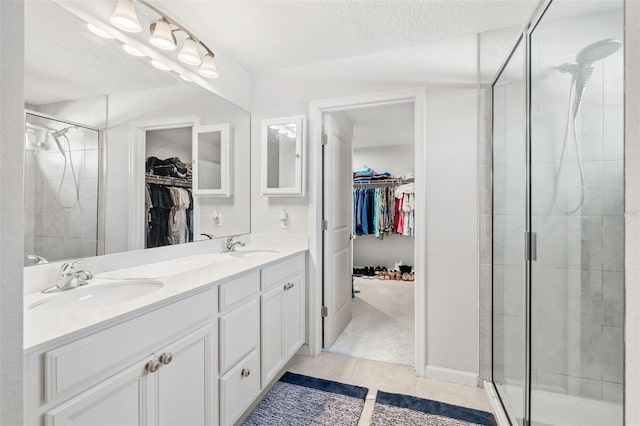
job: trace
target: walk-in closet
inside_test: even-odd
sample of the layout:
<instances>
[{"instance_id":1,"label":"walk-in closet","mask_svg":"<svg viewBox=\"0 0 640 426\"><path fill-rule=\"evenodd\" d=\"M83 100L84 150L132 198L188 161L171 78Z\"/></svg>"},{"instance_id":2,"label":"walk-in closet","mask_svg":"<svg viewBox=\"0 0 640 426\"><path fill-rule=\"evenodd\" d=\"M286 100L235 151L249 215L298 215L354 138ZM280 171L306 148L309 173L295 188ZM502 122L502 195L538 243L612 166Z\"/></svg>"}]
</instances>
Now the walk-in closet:
<instances>
[{"instance_id":1,"label":"walk-in closet","mask_svg":"<svg viewBox=\"0 0 640 426\"><path fill-rule=\"evenodd\" d=\"M414 366L415 360L414 290L416 277L414 271L415 198L414 169L414 105L409 103L404 103L349 110L331 114L341 127L351 129L352 174L344 184L352 186L352 196L349 220L351 224L352 290L352 319L328 350L335 353L398 364Z\"/></svg>"}]
</instances>

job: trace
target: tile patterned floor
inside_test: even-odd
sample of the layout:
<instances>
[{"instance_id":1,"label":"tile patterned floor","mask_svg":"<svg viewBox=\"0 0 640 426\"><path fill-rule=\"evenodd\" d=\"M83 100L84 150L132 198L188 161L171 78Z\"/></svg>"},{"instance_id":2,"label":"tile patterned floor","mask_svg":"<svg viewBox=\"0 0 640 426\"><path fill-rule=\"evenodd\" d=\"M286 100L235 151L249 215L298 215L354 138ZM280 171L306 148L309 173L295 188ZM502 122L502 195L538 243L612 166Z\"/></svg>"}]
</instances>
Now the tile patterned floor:
<instances>
[{"instance_id":1,"label":"tile patterned floor","mask_svg":"<svg viewBox=\"0 0 640 426\"><path fill-rule=\"evenodd\" d=\"M413 368L406 366L356 358L324 352L317 358L299 355L294 356L285 369L292 372L355 385L369 387L369 394L358 426L369 426L375 399L376 390L380 389L389 392L402 393L462 406L491 412L488 402L482 389L425 378L417 377Z\"/></svg>"}]
</instances>

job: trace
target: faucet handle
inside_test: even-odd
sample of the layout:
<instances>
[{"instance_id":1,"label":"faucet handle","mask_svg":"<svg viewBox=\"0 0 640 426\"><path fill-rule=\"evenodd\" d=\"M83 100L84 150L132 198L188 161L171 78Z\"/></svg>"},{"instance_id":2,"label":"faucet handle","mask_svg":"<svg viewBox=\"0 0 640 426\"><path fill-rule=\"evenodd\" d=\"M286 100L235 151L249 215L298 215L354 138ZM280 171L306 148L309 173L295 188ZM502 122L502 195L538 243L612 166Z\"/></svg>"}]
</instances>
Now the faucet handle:
<instances>
[{"instance_id":1,"label":"faucet handle","mask_svg":"<svg viewBox=\"0 0 640 426\"><path fill-rule=\"evenodd\" d=\"M63 273L70 273L74 272L75 268L78 264L84 263L84 260L76 259L78 260L70 260L65 262L61 265L60 272Z\"/></svg>"}]
</instances>

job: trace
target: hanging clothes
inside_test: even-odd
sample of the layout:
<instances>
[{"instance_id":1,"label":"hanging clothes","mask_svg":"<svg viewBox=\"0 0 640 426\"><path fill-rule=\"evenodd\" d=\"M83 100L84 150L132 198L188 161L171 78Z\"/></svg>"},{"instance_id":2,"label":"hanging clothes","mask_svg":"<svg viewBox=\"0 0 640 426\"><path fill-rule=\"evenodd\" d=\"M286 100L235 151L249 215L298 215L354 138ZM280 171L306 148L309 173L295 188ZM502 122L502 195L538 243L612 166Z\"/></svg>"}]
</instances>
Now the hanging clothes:
<instances>
[{"instance_id":1,"label":"hanging clothes","mask_svg":"<svg viewBox=\"0 0 640 426\"><path fill-rule=\"evenodd\" d=\"M156 184L146 184L148 195L145 199L145 205L148 201L147 230L146 247L151 248L184 243L193 241L193 198L190 189Z\"/></svg>"}]
</instances>

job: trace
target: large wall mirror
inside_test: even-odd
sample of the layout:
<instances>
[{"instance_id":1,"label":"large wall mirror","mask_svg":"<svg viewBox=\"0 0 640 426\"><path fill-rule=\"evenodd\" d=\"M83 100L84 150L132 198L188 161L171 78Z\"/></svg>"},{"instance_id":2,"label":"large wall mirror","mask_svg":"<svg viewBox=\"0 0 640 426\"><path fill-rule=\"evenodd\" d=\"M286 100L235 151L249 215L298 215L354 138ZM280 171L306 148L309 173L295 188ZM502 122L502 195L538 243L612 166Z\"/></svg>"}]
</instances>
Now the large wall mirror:
<instances>
[{"instance_id":1,"label":"large wall mirror","mask_svg":"<svg viewBox=\"0 0 640 426\"><path fill-rule=\"evenodd\" d=\"M93 8L111 10L113 2L55 2L47 1L25 2L25 265L187 243L250 232L250 185L247 160L250 156L250 113L189 80L189 75L155 68L147 56L135 56L126 52L120 40L102 38L89 31L84 14L77 8Z\"/></svg>"}]
</instances>

